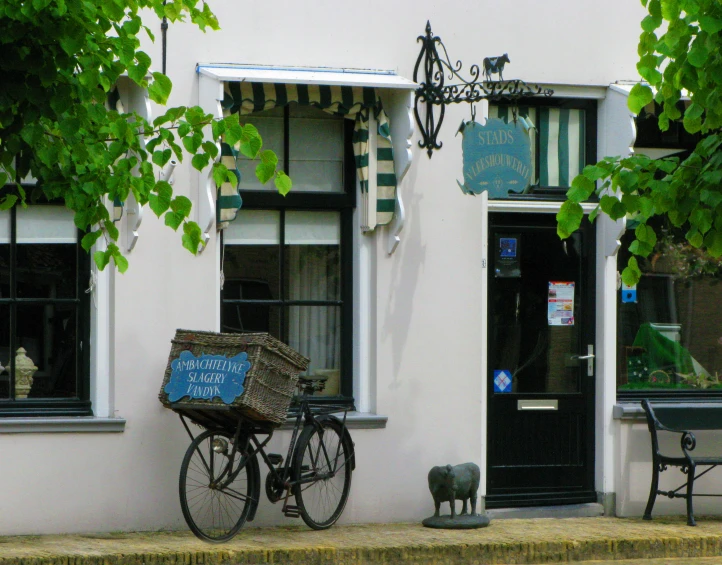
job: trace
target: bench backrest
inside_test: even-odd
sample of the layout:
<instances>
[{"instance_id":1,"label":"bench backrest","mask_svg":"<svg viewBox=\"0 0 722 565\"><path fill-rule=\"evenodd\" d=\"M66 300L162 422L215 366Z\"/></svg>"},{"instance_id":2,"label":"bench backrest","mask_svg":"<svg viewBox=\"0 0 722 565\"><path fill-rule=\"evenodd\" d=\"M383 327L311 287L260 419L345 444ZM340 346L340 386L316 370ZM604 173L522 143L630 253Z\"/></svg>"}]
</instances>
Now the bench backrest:
<instances>
[{"instance_id":1,"label":"bench backrest","mask_svg":"<svg viewBox=\"0 0 722 565\"><path fill-rule=\"evenodd\" d=\"M655 417L657 421L666 427L676 430L722 430L722 405L700 404L696 405L684 404L686 405L673 404L651 403L646 399L641 402L647 416L648 423L651 427L650 415Z\"/></svg>"}]
</instances>

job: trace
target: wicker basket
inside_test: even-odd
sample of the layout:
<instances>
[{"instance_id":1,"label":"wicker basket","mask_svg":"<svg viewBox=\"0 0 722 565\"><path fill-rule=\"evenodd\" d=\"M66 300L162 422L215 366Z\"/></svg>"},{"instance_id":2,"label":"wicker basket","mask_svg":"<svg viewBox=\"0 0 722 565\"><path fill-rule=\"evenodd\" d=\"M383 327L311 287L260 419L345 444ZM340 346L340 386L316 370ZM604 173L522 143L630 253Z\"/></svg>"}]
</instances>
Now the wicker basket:
<instances>
[{"instance_id":1,"label":"wicker basket","mask_svg":"<svg viewBox=\"0 0 722 565\"><path fill-rule=\"evenodd\" d=\"M184 351L190 351L194 356L207 355L219 355L231 357L245 351L251 366L246 374L243 393L233 401L232 406L240 410L250 418L280 424L286 420L288 408L295 392L299 374L307 369L310 361L285 344L266 333L254 333L232 334L178 329L172 343L169 358L159 396L161 403L168 408L172 408L165 389L171 377L171 363ZM223 405L223 401L218 397L208 400L185 397L172 405L179 408L185 404L192 405L194 409Z\"/></svg>"}]
</instances>

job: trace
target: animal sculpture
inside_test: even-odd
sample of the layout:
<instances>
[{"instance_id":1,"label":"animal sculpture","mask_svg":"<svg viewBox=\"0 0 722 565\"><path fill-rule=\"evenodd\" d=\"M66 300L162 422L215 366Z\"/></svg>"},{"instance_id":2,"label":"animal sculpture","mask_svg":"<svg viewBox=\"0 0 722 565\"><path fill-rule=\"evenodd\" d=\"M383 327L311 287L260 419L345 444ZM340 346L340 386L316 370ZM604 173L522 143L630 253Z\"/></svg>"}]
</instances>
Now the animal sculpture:
<instances>
[{"instance_id":1,"label":"animal sculpture","mask_svg":"<svg viewBox=\"0 0 722 565\"><path fill-rule=\"evenodd\" d=\"M494 57L487 57L483 59L483 73L486 80L490 82L492 74L499 74L499 81L503 80L503 71L506 63L511 63L507 53L503 54L505 55Z\"/></svg>"},{"instance_id":2,"label":"animal sculpture","mask_svg":"<svg viewBox=\"0 0 722 565\"><path fill-rule=\"evenodd\" d=\"M455 500L463 500L462 516L467 513L467 500L470 501L471 515L476 515L477 494L480 481L480 468L472 462L459 465L434 466L429 472L428 477L429 488L435 503L435 517L439 516L441 502L449 502L451 511L451 519L455 518Z\"/></svg>"}]
</instances>

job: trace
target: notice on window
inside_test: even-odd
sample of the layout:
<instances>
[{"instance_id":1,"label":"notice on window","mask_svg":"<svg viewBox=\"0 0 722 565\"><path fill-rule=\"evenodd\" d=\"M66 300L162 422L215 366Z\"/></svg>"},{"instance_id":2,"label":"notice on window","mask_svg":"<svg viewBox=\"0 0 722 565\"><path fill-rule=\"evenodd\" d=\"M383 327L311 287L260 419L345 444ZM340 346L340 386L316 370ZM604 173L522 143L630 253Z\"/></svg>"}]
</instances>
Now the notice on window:
<instances>
[{"instance_id":1,"label":"notice on window","mask_svg":"<svg viewBox=\"0 0 722 565\"><path fill-rule=\"evenodd\" d=\"M574 282L568 282L550 281L548 284L548 324L551 326L567 326L574 325Z\"/></svg>"}]
</instances>

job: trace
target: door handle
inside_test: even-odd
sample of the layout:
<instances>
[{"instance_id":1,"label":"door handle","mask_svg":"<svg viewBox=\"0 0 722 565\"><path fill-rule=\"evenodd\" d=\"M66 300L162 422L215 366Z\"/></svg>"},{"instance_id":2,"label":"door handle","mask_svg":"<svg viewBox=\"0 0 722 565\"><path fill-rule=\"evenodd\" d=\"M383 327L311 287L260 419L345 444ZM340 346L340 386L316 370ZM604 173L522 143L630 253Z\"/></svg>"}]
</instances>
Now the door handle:
<instances>
[{"instance_id":1,"label":"door handle","mask_svg":"<svg viewBox=\"0 0 722 565\"><path fill-rule=\"evenodd\" d=\"M594 351L594 344L588 344L587 349L587 355L571 355L571 359L580 360L587 360L587 376L594 376L594 361L595 356Z\"/></svg>"}]
</instances>

